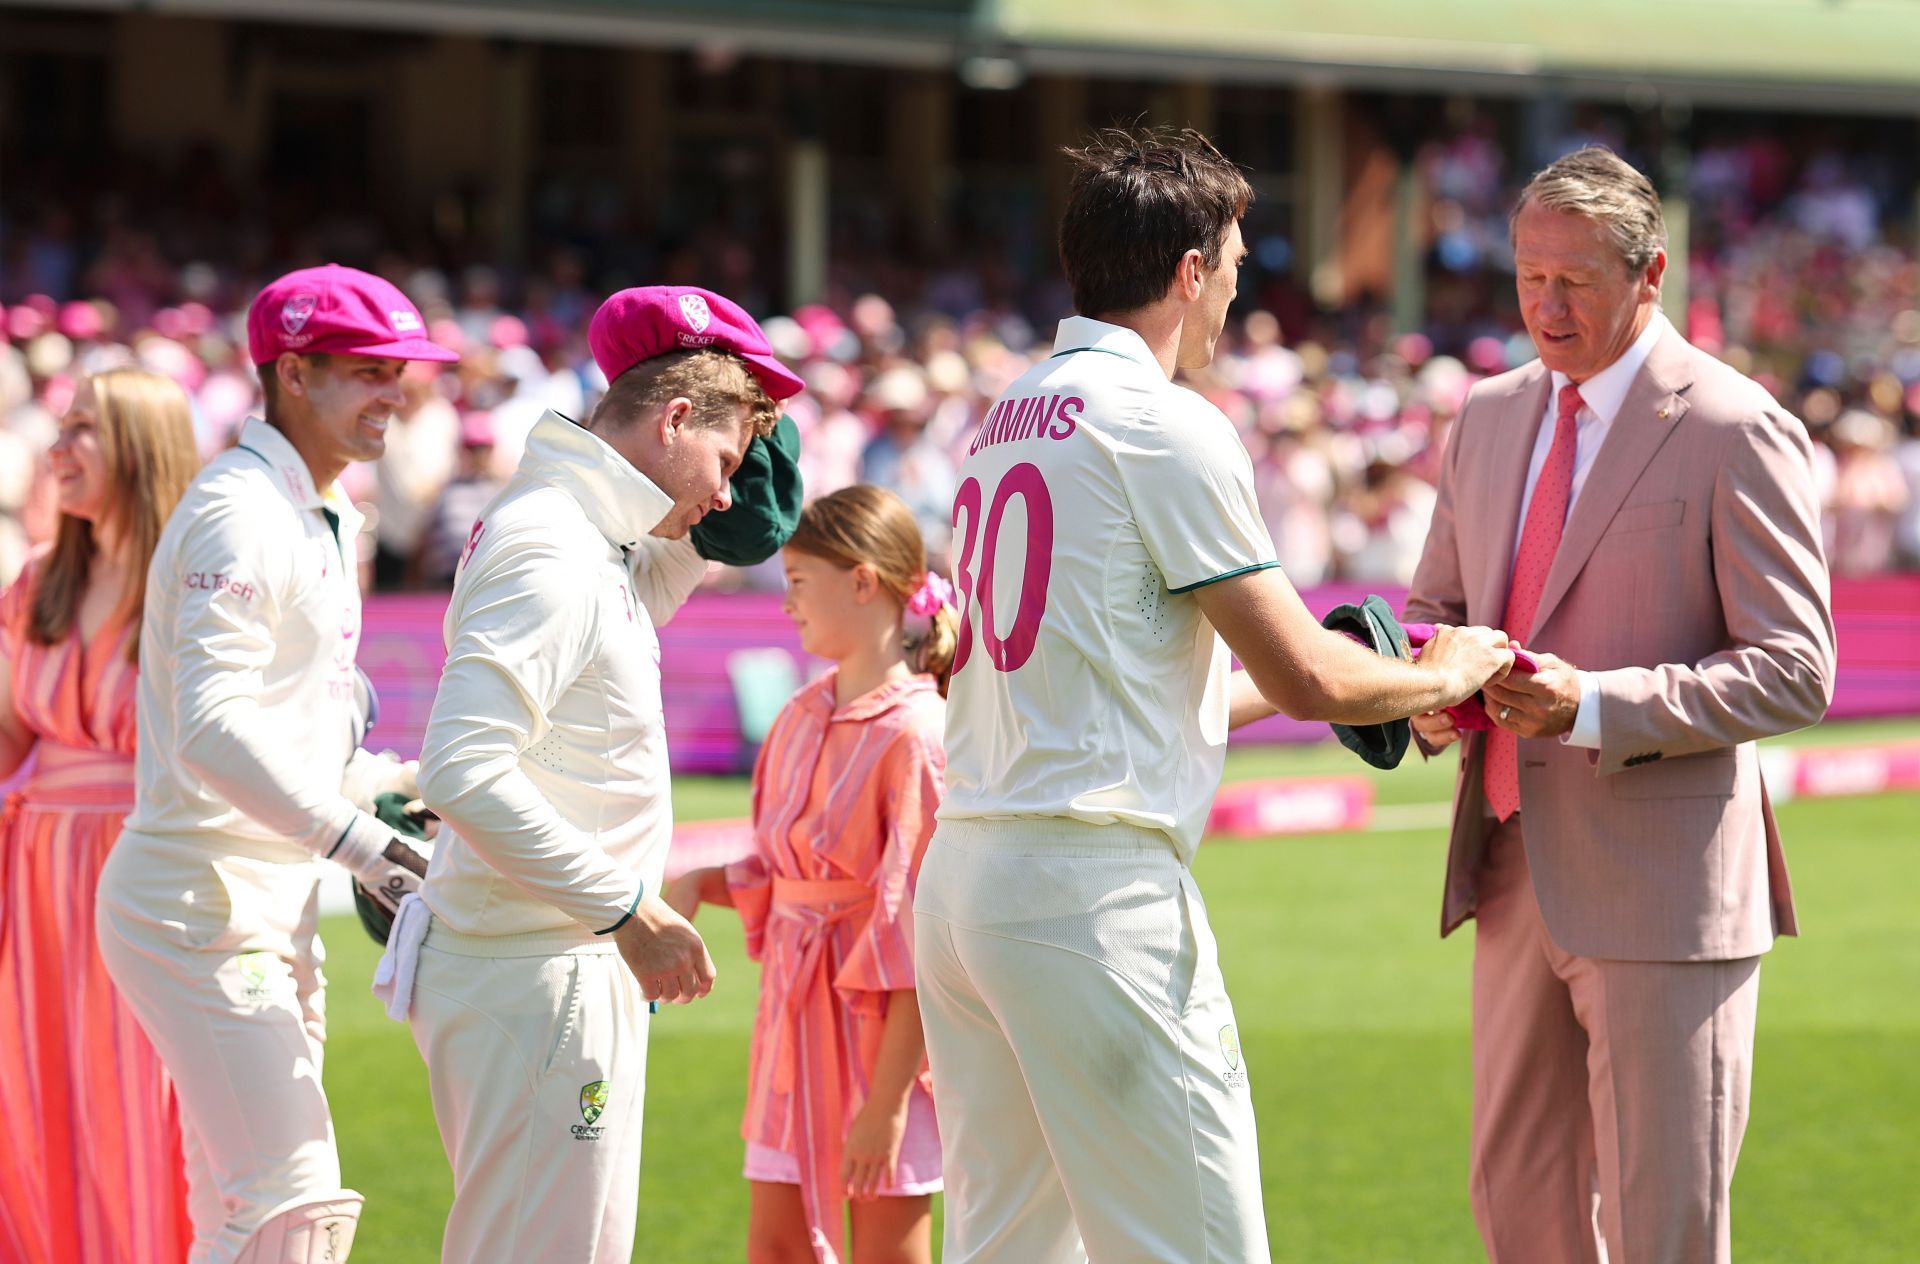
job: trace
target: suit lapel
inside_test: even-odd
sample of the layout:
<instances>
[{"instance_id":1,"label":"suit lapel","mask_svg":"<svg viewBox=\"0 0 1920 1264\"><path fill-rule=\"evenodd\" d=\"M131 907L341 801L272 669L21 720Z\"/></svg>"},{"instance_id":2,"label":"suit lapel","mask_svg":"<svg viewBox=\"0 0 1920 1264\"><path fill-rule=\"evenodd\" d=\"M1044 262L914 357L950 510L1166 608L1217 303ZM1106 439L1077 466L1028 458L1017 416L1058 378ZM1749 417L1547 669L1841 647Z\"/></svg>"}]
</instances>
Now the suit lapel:
<instances>
[{"instance_id":1,"label":"suit lapel","mask_svg":"<svg viewBox=\"0 0 1920 1264\"><path fill-rule=\"evenodd\" d=\"M1531 626L1536 637L1572 584L1621 505L1654 455L1661 449L1688 408L1682 393L1693 381L1684 341L1671 330L1656 342L1613 423L1569 515Z\"/></svg>"},{"instance_id":2,"label":"suit lapel","mask_svg":"<svg viewBox=\"0 0 1920 1264\"><path fill-rule=\"evenodd\" d=\"M1478 602L1470 607L1470 618L1489 626L1500 626L1504 619L1504 608L1519 524L1519 512L1531 456L1545 412L1552 377L1537 360L1516 384L1508 402L1499 406L1498 415L1504 419L1518 416L1519 421L1506 421L1491 435L1490 473L1484 484L1488 491L1482 505L1490 515L1489 524L1493 549L1482 556L1484 569L1477 594Z\"/></svg>"}]
</instances>

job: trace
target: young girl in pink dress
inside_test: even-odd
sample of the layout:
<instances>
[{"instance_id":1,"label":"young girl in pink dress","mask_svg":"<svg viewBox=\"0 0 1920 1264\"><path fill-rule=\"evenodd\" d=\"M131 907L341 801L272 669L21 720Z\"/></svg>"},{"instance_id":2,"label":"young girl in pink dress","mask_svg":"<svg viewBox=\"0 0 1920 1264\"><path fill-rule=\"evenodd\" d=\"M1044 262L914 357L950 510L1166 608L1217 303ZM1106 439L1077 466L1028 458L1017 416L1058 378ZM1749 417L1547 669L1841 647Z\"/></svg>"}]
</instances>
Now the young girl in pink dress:
<instances>
[{"instance_id":1,"label":"young girl in pink dress","mask_svg":"<svg viewBox=\"0 0 1920 1264\"><path fill-rule=\"evenodd\" d=\"M100 869L134 799L136 657L148 562L163 524L198 466L187 398L170 379L123 368L80 381L50 457L62 511L56 539L0 597L0 783L34 754L33 771L0 808L0 1260L95 1264L181 1264L191 1241L180 1134L171 1082L104 971L94 937L94 893Z\"/></svg>"},{"instance_id":2,"label":"young girl in pink dress","mask_svg":"<svg viewBox=\"0 0 1920 1264\"><path fill-rule=\"evenodd\" d=\"M689 917L701 901L736 907L745 927L748 951L763 966L744 1125L751 1196L747 1259L753 1264L840 1260L846 1256L842 1204L849 1197L853 1256L863 1264L923 1264L930 1259L930 1195L940 1189L940 1147L927 1080L911 953L913 889L943 788L944 683L955 644L956 620L946 582L926 571L922 537L909 508L890 491L855 485L810 504L784 554L789 590L785 606L807 650L835 666L794 696L774 723L756 763L753 786L754 855L729 867L691 871L669 886L667 899Z\"/></svg>"}]
</instances>

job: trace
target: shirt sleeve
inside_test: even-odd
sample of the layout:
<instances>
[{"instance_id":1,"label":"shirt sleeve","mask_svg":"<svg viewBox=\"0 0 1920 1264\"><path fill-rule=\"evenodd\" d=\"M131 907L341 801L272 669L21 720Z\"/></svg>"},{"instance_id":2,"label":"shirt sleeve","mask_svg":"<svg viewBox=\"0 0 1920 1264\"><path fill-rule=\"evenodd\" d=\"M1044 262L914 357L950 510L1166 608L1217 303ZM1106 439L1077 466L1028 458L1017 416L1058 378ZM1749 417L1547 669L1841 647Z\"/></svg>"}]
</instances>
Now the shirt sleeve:
<instances>
[{"instance_id":1,"label":"shirt sleeve","mask_svg":"<svg viewBox=\"0 0 1920 1264\"><path fill-rule=\"evenodd\" d=\"M1600 723L1601 709L1598 696L1598 683L1593 672L1577 671L1579 698L1573 727L1559 739L1566 745L1596 750L1602 746Z\"/></svg>"},{"instance_id":2,"label":"shirt sleeve","mask_svg":"<svg viewBox=\"0 0 1920 1264\"><path fill-rule=\"evenodd\" d=\"M627 920L643 893L638 877L612 859L592 836L568 823L521 769L521 755L550 731L548 715L590 662L598 636L596 588L558 547L543 541L505 537L470 558L455 598L449 650L423 742L418 782L424 801L491 866L537 899L549 903L596 933L609 933Z\"/></svg>"},{"instance_id":3,"label":"shirt sleeve","mask_svg":"<svg viewBox=\"0 0 1920 1264\"><path fill-rule=\"evenodd\" d=\"M873 877L876 898L871 912L835 978L835 989L852 1004L883 1010L886 992L915 988L912 909L918 873L936 824L935 815L944 791L944 758L937 725L910 731L899 738L877 768L871 784L883 795L881 856Z\"/></svg>"},{"instance_id":4,"label":"shirt sleeve","mask_svg":"<svg viewBox=\"0 0 1920 1264\"><path fill-rule=\"evenodd\" d=\"M339 792L342 769L316 769L303 765L264 716L258 702L275 655L285 589L291 580L289 551L275 545L273 533L262 528L260 511L243 498L230 497L208 502L196 512L176 555L177 573L149 575L149 586L167 585L179 593L176 618L163 646L171 662L180 762L225 802L266 828L319 855L329 855L363 815Z\"/></svg>"},{"instance_id":5,"label":"shirt sleeve","mask_svg":"<svg viewBox=\"0 0 1920 1264\"><path fill-rule=\"evenodd\" d=\"M671 540L650 536L642 538L626 559L634 592L656 627L666 624L693 592L707 573L708 561L701 557L690 538Z\"/></svg>"},{"instance_id":6,"label":"shirt sleeve","mask_svg":"<svg viewBox=\"0 0 1920 1264\"><path fill-rule=\"evenodd\" d=\"M32 563L0 592L0 751L10 744L18 745L18 753L23 760L35 739L20 712L20 703L13 693L14 664L21 658L32 593ZM5 781L17 770L0 763L0 783Z\"/></svg>"},{"instance_id":7,"label":"shirt sleeve","mask_svg":"<svg viewBox=\"0 0 1920 1264\"><path fill-rule=\"evenodd\" d=\"M1259 512L1253 484L1251 459L1226 417L1195 395L1190 406L1150 412L1120 441L1115 452L1119 476L1144 543L1170 591L1180 593L1245 572L1278 565L1271 539Z\"/></svg>"},{"instance_id":8,"label":"shirt sleeve","mask_svg":"<svg viewBox=\"0 0 1920 1264\"><path fill-rule=\"evenodd\" d=\"M764 856L758 851L724 865L724 875L735 910L741 921L747 954L750 960L761 961L764 949L766 925L771 907L771 872Z\"/></svg>"},{"instance_id":9,"label":"shirt sleeve","mask_svg":"<svg viewBox=\"0 0 1920 1264\"><path fill-rule=\"evenodd\" d=\"M24 640L33 594L35 565L30 563L11 583L0 590L0 666L18 658Z\"/></svg>"},{"instance_id":10,"label":"shirt sleeve","mask_svg":"<svg viewBox=\"0 0 1920 1264\"><path fill-rule=\"evenodd\" d=\"M762 833L766 810L765 785L770 750L778 748L780 725L778 721L756 755L752 777L751 819L753 826L754 851L724 866L724 873L734 907L741 921L747 954L753 961L761 961L764 948L766 922L770 912L772 868L767 843ZM781 719L785 720L787 712L783 710Z\"/></svg>"}]
</instances>

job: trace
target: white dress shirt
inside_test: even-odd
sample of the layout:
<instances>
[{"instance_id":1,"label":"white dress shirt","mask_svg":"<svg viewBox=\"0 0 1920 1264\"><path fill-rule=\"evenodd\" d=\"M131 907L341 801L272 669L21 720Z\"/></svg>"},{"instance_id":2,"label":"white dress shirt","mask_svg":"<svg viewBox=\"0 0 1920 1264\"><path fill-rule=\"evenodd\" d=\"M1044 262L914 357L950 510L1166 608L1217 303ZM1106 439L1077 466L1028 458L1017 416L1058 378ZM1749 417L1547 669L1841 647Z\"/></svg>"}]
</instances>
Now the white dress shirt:
<instances>
[{"instance_id":1,"label":"white dress shirt","mask_svg":"<svg viewBox=\"0 0 1920 1264\"><path fill-rule=\"evenodd\" d=\"M1597 456L1633 384L1657 341L1672 326L1657 309L1641 334L1617 360L1579 385L1582 405L1576 415L1576 455L1568 503L1569 515L1583 488ZM1513 547L1513 557L1517 559L1520 541L1534 489L1551 448L1558 417L1558 398L1571 379L1559 371L1553 371L1545 414L1532 451ZM1572 730L1560 737L1564 744L1590 748L1601 746L1600 709L1595 700L1597 687L1591 673L1579 670L1580 702Z\"/></svg>"}]
</instances>

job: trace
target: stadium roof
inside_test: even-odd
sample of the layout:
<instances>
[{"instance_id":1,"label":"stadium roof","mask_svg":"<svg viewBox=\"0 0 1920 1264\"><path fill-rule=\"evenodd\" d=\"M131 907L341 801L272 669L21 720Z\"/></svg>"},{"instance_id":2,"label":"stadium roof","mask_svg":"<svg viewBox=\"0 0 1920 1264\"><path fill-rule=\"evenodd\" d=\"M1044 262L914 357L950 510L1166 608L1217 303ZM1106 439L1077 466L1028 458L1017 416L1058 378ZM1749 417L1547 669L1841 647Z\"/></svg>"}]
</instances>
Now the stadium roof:
<instances>
[{"instance_id":1,"label":"stadium roof","mask_svg":"<svg viewBox=\"0 0 1920 1264\"><path fill-rule=\"evenodd\" d=\"M63 0L71 7L423 30L453 30L541 39L691 46L722 43L750 53L930 66L994 58L1013 73L1081 73L1254 82L1299 81L1386 88L1535 93L1547 79L1569 95L1669 92L1703 104L1826 106L1913 113L1920 109L1920 4L1912 0L1590 0L1565 5L1521 0L861 0L298 0Z\"/></svg>"},{"instance_id":2,"label":"stadium roof","mask_svg":"<svg viewBox=\"0 0 1920 1264\"><path fill-rule=\"evenodd\" d=\"M1567 5L1515 0L1181 0L996 0L992 22L1010 49L1024 50L1028 65L1167 74L1170 62L1211 77L1257 75L1405 86L1410 78L1528 92L1542 76L1603 93L1644 84L1707 100L1768 104L1784 89L1792 96L1915 111L1920 104L1920 5L1910 0L1591 0Z\"/></svg>"}]
</instances>

